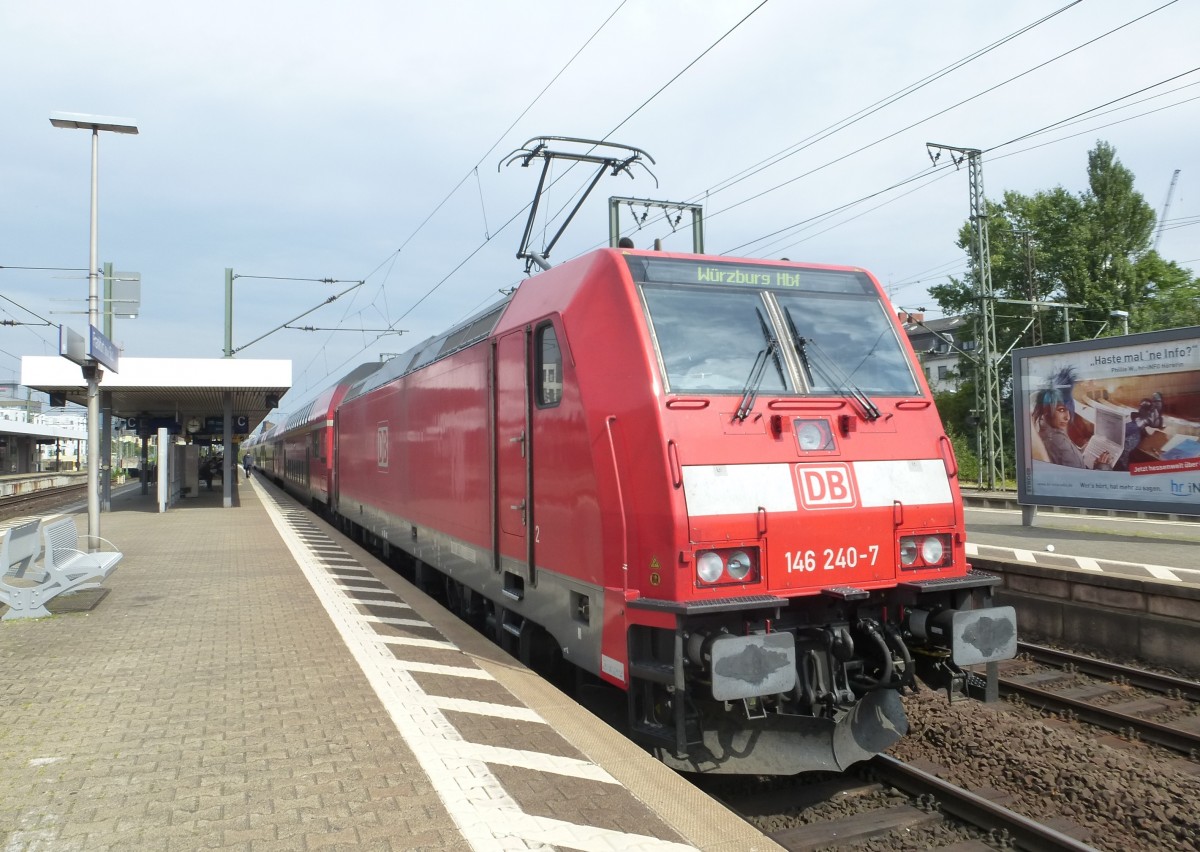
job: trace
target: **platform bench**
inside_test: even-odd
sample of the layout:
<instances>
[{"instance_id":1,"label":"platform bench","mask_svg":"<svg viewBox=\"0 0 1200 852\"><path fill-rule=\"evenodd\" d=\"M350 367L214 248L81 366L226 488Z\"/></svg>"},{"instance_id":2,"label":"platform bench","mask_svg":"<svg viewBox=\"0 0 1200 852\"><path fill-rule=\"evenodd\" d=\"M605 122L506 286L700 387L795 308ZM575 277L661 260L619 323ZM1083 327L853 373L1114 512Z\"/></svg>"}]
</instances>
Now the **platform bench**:
<instances>
[{"instance_id":1,"label":"platform bench","mask_svg":"<svg viewBox=\"0 0 1200 852\"><path fill-rule=\"evenodd\" d=\"M15 527L5 534L0 549L0 565L6 566L4 576L0 580L0 601L10 607L0 620L43 617L51 615L45 605L49 600L61 593L95 587L114 571L124 554L115 550L87 553L79 549L79 538L74 518L68 517L42 524L38 519ZM45 555L40 566L35 564L39 549L37 535L40 524Z\"/></svg>"}]
</instances>

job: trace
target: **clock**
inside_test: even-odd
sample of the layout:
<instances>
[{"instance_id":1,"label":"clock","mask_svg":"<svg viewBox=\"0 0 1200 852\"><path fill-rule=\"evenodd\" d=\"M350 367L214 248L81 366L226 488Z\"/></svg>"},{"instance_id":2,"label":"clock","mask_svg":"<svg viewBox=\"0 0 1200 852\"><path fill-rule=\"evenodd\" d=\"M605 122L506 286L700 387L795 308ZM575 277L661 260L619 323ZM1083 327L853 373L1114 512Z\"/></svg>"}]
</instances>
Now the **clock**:
<instances>
[{"instance_id":1,"label":"clock","mask_svg":"<svg viewBox=\"0 0 1200 852\"><path fill-rule=\"evenodd\" d=\"M186 431L189 433L195 433L200 431L202 425L200 419L196 417L191 417L186 424Z\"/></svg>"}]
</instances>

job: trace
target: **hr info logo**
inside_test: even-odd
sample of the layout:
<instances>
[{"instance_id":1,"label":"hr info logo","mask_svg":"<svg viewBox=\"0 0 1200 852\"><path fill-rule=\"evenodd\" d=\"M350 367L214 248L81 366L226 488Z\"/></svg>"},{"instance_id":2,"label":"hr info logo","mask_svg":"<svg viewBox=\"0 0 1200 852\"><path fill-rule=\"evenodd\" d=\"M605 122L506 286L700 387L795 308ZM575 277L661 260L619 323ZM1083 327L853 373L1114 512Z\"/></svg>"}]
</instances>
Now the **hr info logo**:
<instances>
[{"instance_id":1,"label":"hr info logo","mask_svg":"<svg viewBox=\"0 0 1200 852\"><path fill-rule=\"evenodd\" d=\"M1184 496L1200 494L1200 483L1192 482L1178 482L1173 479L1170 482L1172 494L1179 496Z\"/></svg>"},{"instance_id":2,"label":"hr info logo","mask_svg":"<svg viewBox=\"0 0 1200 852\"><path fill-rule=\"evenodd\" d=\"M851 470L847 464L838 463L820 466L798 465L796 471L802 505L808 509L851 508L857 506L857 495Z\"/></svg>"},{"instance_id":3,"label":"hr info logo","mask_svg":"<svg viewBox=\"0 0 1200 852\"><path fill-rule=\"evenodd\" d=\"M387 469L389 462L389 428L387 422L380 422L377 427L376 445L377 455L377 466L381 469Z\"/></svg>"}]
</instances>

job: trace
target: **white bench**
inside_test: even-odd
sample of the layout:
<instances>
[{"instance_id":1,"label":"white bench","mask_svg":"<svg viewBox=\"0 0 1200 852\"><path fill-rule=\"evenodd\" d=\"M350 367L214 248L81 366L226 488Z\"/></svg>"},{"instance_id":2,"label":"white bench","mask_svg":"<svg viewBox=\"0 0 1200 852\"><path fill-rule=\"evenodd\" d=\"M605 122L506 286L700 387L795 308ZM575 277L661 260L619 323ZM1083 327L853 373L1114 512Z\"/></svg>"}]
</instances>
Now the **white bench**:
<instances>
[{"instance_id":1,"label":"white bench","mask_svg":"<svg viewBox=\"0 0 1200 852\"><path fill-rule=\"evenodd\" d=\"M10 607L0 620L43 617L50 615L45 603L60 593L95 587L114 570L124 555L116 550L88 553L78 550L79 538L74 518L68 517L43 524L37 519L11 528L4 536L0 549L0 565L6 566L0 582L0 601ZM39 551L37 532L40 524L45 555L40 566L34 565ZM111 547L111 543L100 540Z\"/></svg>"}]
</instances>

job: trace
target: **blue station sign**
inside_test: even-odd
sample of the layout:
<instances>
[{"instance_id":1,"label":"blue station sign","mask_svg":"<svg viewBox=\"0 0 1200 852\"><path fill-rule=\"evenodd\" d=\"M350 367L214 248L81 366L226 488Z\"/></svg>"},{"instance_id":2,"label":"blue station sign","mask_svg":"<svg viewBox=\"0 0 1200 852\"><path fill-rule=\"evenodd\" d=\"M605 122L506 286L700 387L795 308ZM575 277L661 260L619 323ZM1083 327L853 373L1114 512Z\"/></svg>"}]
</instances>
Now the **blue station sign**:
<instances>
[{"instance_id":1,"label":"blue station sign","mask_svg":"<svg viewBox=\"0 0 1200 852\"><path fill-rule=\"evenodd\" d=\"M115 344L93 325L89 325L88 357L115 373L119 372L118 366L119 352Z\"/></svg>"}]
</instances>

